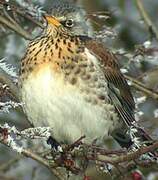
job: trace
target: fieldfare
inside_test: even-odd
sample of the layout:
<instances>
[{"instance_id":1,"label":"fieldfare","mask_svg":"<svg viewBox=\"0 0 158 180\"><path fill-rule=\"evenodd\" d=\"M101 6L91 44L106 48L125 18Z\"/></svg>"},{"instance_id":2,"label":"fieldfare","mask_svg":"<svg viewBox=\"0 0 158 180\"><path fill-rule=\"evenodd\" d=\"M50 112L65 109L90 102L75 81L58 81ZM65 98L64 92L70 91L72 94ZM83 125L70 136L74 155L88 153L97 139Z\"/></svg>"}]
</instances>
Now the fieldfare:
<instances>
[{"instance_id":1,"label":"fieldfare","mask_svg":"<svg viewBox=\"0 0 158 180\"><path fill-rule=\"evenodd\" d=\"M45 15L47 25L42 35L41 35L30 42L25 55L22 60L21 64L19 85L21 93L22 102L24 102L24 108L29 120L35 127L48 126L52 128L52 137L59 142L71 143L83 135L86 135L85 141L90 143L95 139L103 139L110 135L122 146L127 148L131 146L133 142L131 133L129 131L133 128L135 128L133 132L139 141L151 140L149 136L141 129L135 126L135 121L134 114L135 104L129 87L124 76L120 71L115 55L102 44L93 38L91 28L84 11L80 8L67 3L53 5L52 11L49 15Z\"/></svg>"}]
</instances>

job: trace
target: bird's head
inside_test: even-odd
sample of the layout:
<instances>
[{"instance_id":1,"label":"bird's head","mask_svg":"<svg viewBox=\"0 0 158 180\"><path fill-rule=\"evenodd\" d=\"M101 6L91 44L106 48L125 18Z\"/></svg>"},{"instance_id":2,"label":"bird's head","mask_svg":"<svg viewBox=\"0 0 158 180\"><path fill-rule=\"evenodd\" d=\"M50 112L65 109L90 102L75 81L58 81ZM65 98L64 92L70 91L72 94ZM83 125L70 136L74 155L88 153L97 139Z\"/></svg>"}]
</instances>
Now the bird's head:
<instances>
[{"instance_id":1,"label":"bird's head","mask_svg":"<svg viewBox=\"0 0 158 180\"><path fill-rule=\"evenodd\" d=\"M73 4L71 4L66 2L64 3L55 3L51 9L51 12L47 15L45 15L45 17L47 21L47 27L53 31L59 31L66 34L75 35L80 35L91 36L92 32L92 29L88 20L87 19L85 11L80 7L78 7Z\"/></svg>"}]
</instances>

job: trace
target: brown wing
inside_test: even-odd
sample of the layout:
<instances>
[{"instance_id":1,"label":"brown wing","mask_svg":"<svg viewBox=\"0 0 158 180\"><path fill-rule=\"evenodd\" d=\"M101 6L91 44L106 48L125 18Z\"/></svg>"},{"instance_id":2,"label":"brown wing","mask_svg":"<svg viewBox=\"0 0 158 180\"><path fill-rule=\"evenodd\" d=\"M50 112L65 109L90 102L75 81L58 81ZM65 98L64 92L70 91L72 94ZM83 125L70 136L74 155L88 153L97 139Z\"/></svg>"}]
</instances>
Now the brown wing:
<instances>
[{"instance_id":1,"label":"brown wing","mask_svg":"<svg viewBox=\"0 0 158 180\"><path fill-rule=\"evenodd\" d=\"M112 54L109 50L104 47L102 43L98 43L97 41L89 39L85 40L85 42L86 46L92 54L96 56L100 61L100 64L103 69L104 73L108 83L109 91L109 100L115 107L117 111L120 116L124 121L127 125L131 125L131 122L135 121L134 117L134 113L135 105L134 100L129 87L125 78L121 72L120 71L117 61L117 59L114 54Z\"/></svg>"}]
</instances>

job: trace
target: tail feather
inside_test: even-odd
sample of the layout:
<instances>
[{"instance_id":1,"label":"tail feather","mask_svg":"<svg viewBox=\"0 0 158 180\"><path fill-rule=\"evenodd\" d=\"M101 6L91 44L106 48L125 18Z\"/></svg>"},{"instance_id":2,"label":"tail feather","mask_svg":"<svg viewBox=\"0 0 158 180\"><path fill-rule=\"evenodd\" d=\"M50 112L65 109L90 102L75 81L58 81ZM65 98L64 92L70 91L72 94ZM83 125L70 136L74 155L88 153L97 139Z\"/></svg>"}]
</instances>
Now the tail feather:
<instances>
[{"instance_id":1,"label":"tail feather","mask_svg":"<svg viewBox=\"0 0 158 180\"><path fill-rule=\"evenodd\" d=\"M133 124L135 125L131 125L131 127L129 127L128 131L124 131L124 132L120 129L115 131L112 135L115 140L119 143L121 147L125 147L130 150L133 151L135 151L141 148L142 147L148 146L153 144L154 141L143 128L141 128L137 125ZM156 152L150 152L145 154L140 157L141 160L146 160L157 161L157 157L158 157Z\"/></svg>"},{"instance_id":2,"label":"tail feather","mask_svg":"<svg viewBox=\"0 0 158 180\"><path fill-rule=\"evenodd\" d=\"M130 127L129 132L128 132L131 138L132 144L133 145L129 148L132 150L138 150L139 148L148 146L153 144L154 141L153 140L148 134L145 130L137 126L134 125ZM140 157L141 160L148 160L157 161L157 153L155 152L150 152L145 154Z\"/></svg>"}]
</instances>

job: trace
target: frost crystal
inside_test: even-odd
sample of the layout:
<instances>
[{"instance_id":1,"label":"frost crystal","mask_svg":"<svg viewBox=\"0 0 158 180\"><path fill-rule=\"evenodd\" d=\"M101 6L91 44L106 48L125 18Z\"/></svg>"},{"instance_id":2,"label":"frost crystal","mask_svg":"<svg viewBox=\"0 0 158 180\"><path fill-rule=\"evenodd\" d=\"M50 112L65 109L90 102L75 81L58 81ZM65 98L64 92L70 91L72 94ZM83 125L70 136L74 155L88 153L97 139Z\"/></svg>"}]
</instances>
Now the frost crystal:
<instances>
[{"instance_id":1,"label":"frost crystal","mask_svg":"<svg viewBox=\"0 0 158 180\"><path fill-rule=\"evenodd\" d=\"M135 98L135 102L138 104L144 103L146 100L146 96L141 96L143 97Z\"/></svg>"},{"instance_id":2,"label":"frost crystal","mask_svg":"<svg viewBox=\"0 0 158 180\"><path fill-rule=\"evenodd\" d=\"M139 118L144 115L144 112L142 111L137 111L135 114L135 119L137 122L141 119Z\"/></svg>"},{"instance_id":3,"label":"frost crystal","mask_svg":"<svg viewBox=\"0 0 158 180\"><path fill-rule=\"evenodd\" d=\"M154 112L154 117L157 118L158 118L158 109L155 109Z\"/></svg>"},{"instance_id":4,"label":"frost crystal","mask_svg":"<svg viewBox=\"0 0 158 180\"><path fill-rule=\"evenodd\" d=\"M95 32L95 34L96 38L100 39L104 39L108 37L113 39L114 38L117 36L116 32L112 29L107 27L103 27L103 29L98 32L99 31Z\"/></svg>"},{"instance_id":5,"label":"frost crystal","mask_svg":"<svg viewBox=\"0 0 158 180\"><path fill-rule=\"evenodd\" d=\"M131 126L128 133L129 133L129 134L131 138L132 143L133 141L133 145L132 150L136 151L140 146L141 148L141 143L140 138L136 136L136 133L138 133L138 131L136 127L135 126Z\"/></svg>"},{"instance_id":6,"label":"frost crystal","mask_svg":"<svg viewBox=\"0 0 158 180\"><path fill-rule=\"evenodd\" d=\"M19 146L15 141L10 135L8 135L7 142L8 146L10 147L15 151L19 153L22 153L23 149L23 147Z\"/></svg>"},{"instance_id":7,"label":"frost crystal","mask_svg":"<svg viewBox=\"0 0 158 180\"><path fill-rule=\"evenodd\" d=\"M0 128L3 129L7 129L7 139L6 137L5 142L7 142L7 145L17 152L20 153L21 153L26 145L20 146L18 145L16 141L23 140L22 143L24 142L24 139L21 138L27 138L25 139L30 138L32 139L39 138L37 139L41 138L41 139L45 138L49 139L47 138L51 135L50 130L51 130L50 127L42 127L32 128L26 129L22 131L18 131L18 129L14 126L9 126L6 122L4 125L0 125ZM58 147L60 152L62 152L62 151L61 147Z\"/></svg>"},{"instance_id":8,"label":"frost crystal","mask_svg":"<svg viewBox=\"0 0 158 180\"><path fill-rule=\"evenodd\" d=\"M132 85L132 81L128 80L127 81L128 85L131 86Z\"/></svg>"},{"instance_id":9,"label":"frost crystal","mask_svg":"<svg viewBox=\"0 0 158 180\"><path fill-rule=\"evenodd\" d=\"M5 62L5 58L4 58L0 60L0 68L4 71L10 76L16 78L17 78L17 74L14 67L13 67L9 64L8 64Z\"/></svg>"},{"instance_id":10,"label":"frost crystal","mask_svg":"<svg viewBox=\"0 0 158 180\"><path fill-rule=\"evenodd\" d=\"M149 48L151 44L151 41L145 41L143 45L144 45L145 48Z\"/></svg>"},{"instance_id":11,"label":"frost crystal","mask_svg":"<svg viewBox=\"0 0 158 180\"><path fill-rule=\"evenodd\" d=\"M16 138L17 137L13 138L14 134L17 134L18 132L18 131L15 126L11 127L6 123L4 125L0 125L0 128L5 129L7 129L7 134L8 132L7 139L5 139L5 141L9 147L10 147L15 151L19 153L22 153L23 147L19 146L16 142L16 140L15 142Z\"/></svg>"},{"instance_id":12,"label":"frost crystal","mask_svg":"<svg viewBox=\"0 0 158 180\"><path fill-rule=\"evenodd\" d=\"M122 68L120 69L123 74L128 72L128 70L124 68Z\"/></svg>"},{"instance_id":13,"label":"frost crystal","mask_svg":"<svg viewBox=\"0 0 158 180\"><path fill-rule=\"evenodd\" d=\"M47 138L51 136L51 132L50 134L51 128L49 127L37 127L35 128L29 128L22 131L21 134L22 135L25 137L34 138L34 139L39 138Z\"/></svg>"},{"instance_id":14,"label":"frost crystal","mask_svg":"<svg viewBox=\"0 0 158 180\"><path fill-rule=\"evenodd\" d=\"M0 113L9 113L10 111L9 110L13 108L15 108L23 105L21 104L23 103L18 103L13 101L9 101L7 102L0 102Z\"/></svg>"}]
</instances>

